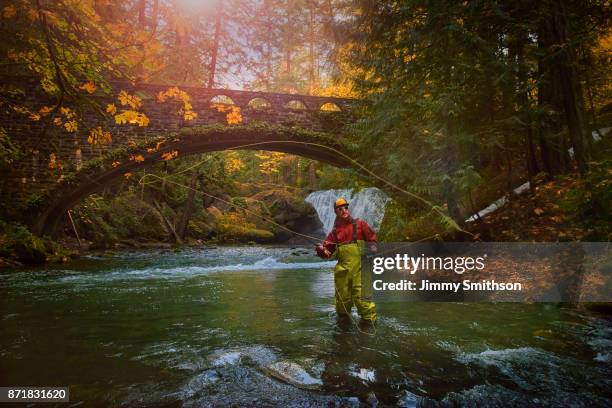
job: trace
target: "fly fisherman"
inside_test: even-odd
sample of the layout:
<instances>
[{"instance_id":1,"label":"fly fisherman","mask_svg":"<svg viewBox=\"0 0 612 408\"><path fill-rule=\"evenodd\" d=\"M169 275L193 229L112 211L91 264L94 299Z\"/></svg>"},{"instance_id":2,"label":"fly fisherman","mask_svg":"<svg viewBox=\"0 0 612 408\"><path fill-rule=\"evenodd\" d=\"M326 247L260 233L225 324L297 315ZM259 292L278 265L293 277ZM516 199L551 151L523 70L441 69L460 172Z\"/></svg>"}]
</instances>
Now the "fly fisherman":
<instances>
[{"instance_id":1,"label":"fly fisherman","mask_svg":"<svg viewBox=\"0 0 612 408\"><path fill-rule=\"evenodd\" d=\"M362 258L366 244L371 252L376 252L376 234L366 222L360 219L353 219L350 214L348 202L343 198L338 198L334 204L336 219L333 228L323 243L316 246L317 256L326 259L334 255L338 261L334 270L335 296L335 305L339 322L350 320L350 314L354 303L364 324L374 324L376 320L375 304L370 297L362 297Z\"/></svg>"}]
</instances>

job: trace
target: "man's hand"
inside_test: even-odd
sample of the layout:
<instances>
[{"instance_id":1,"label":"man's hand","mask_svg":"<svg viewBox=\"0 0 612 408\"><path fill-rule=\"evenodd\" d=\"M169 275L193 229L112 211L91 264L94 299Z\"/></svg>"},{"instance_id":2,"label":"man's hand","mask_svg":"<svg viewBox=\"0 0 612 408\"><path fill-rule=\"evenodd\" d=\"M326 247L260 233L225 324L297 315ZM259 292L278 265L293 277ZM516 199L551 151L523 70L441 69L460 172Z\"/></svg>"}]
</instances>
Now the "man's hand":
<instances>
[{"instance_id":1,"label":"man's hand","mask_svg":"<svg viewBox=\"0 0 612 408\"><path fill-rule=\"evenodd\" d=\"M330 251L325 248L324 245L320 244L319 243L316 247L315 245L315 250L318 256L322 258L329 258L331 255Z\"/></svg>"}]
</instances>

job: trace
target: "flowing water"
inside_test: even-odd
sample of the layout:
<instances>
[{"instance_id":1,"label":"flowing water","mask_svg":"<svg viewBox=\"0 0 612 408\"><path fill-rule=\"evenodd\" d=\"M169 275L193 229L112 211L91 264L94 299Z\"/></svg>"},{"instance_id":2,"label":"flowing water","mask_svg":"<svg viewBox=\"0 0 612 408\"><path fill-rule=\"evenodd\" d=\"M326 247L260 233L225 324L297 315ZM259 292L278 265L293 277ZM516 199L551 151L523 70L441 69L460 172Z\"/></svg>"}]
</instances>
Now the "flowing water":
<instances>
[{"instance_id":1,"label":"flowing water","mask_svg":"<svg viewBox=\"0 0 612 408\"><path fill-rule=\"evenodd\" d=\"M325 235L332 229L335 219L335 214L333 209L333 205L336 199L342 197L348 200L350 206L350 210L353 217L364 219L377 232L383 220L386 204L391 200L384 192L379 189L374 187L370 187L355 193L350 189L338 189L322 190L311 193L306 197L305 201L311 204L315 209L323 225Z\"/></svg>"},{"instance_id":2,"label":"flowing water","mask_svg":"<svg viewBox=\"0 0 612 408\"><path fill-rule=\"evenodd\" d=\"M379 303L379 321L375 334L337 325L333 309L332 262L321 262L304 251L288 248L256 247L203 249L199 250L122 252L110 257L88 257L62 267L11 271L0 274L0 386L69 386L73 405L150 406L358 406L362 404L413 406L608 406L612 405L612 319L571 308L540 304L418 303Z\"/></svg>"}]
</instances>

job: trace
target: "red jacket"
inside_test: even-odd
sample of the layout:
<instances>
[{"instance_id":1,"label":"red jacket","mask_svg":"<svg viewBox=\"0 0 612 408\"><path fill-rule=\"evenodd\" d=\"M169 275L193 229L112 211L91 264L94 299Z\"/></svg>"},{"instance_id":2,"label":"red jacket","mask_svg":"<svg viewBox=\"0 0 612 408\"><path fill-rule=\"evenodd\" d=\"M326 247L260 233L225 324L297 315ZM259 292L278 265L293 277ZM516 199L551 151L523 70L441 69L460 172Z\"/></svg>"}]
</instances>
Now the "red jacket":
<instances>
[{"instance_id":1,"label":"red jacket","mask_svg":"<svg viewBox=\"0 0 612 408\"><path fill-rule=\"evenodd\" d=\"M342 244L351 242L353 238L353 230L352 219L345 223L337 219L334 225L335 225L338 242ZM367 222L361 219L357 219L357 239L369 242L377 242L376 234L373 230L367 223ZM336 243L333 232L333 229L328 235L323 245L332 255L336 248Z\"/></svg>"}]
</instances>

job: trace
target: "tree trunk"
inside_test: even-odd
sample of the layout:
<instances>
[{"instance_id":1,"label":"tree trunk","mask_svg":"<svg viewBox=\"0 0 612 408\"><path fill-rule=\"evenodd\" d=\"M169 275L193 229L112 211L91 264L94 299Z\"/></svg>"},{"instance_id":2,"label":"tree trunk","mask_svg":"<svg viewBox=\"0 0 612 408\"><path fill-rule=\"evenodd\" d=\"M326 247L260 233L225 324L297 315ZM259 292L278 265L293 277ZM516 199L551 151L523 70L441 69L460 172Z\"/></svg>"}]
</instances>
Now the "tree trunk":
<instances>
[{"instance_id":1,"label":"tree trunk","mask_svg":"<svg viewBox=\"0 0 612 408\"><path fill-rule=\"evenodd\" d=\"M526 68L524 58L524 49L527 42L527 36L523 33L519 33L516 40L517 76L518 85L517 104L519 108L519 116L524 124L526 153L526 161L528 173L528 179L530 183L530 188L533 194L535 190L533 181L534 177L540 170L537 162L533 136L533 130L529 102Z\"/></svg>"},{"instance_id":2,"label":"tree trunk","mask_svg":"<svg viewBox=\"0 0 612 408\"><path fill-rule=\"evenodd\" d=\"M315 88L315 51L314 46L315 42L314 35L314 10L310 7L309 30L309 95L313 95Z\"/></svg>"},{"instance_id":3,"label":"tree trunk","mask_svg":"<svg viewBox=\"0 0 612 408\"><path fill-rule=\"evenodd\" d=\"M310 161L308 169L309 181L309 189L314 191L318 189L318 186L316 174L315 163L314 161Z\"/></svg>"},{"instance_id":4,"label":"tree trunk","mask_svg":"<svg viewBox=\"0 0 612 408\"><path fill-rule=\"evenodd\" d=\"M155 200L153 200L154 205L158 215L161 220L163 225L168 233L175 242L181 244L182 241L176 232L172 224L163 214L163 210L160 204Z\"/></svg>"},{"instance_id":5,"label":"tree trunk","mask_svg":"<svg viewBox=\"0 0 612 408\"><path fill-rule=\"evenodd\" d=\"M214 36L213 47L211 55L211 61L209 67L208 88L213 88L215 83L215 76L216 68L220 39L221 24L223 8L223 2L218 2L217 10L215 18L215 32Z\"/></svg>"},{"instance_id":6,"label":"tree trunk","mask_svg":"<svg viewBox=\"0 0 612 408\"><path fill-rule=\"evenodd\" d=\"M190 182L187 198L185 202L183 210L182 215L177 227L177 234L181 240L184 240L187 228L187 226L193 212L193 204L195 199L196 189L196 185L199 175L197 168L192 171L192 176Z\"/></svg>"},{"instance_id":7,"label":"tree trunk","mask_svg":"<svg viewBox=\"0 0 612 408\"><path fill-rule=\"evenodd\" d=\"M551 0L542 3L543 9L540 36L541 43L545 56L542 63L544 77L549 81L549 92L543 94L547 103L560 114L564 114L564 120L559 119L559 123L556 140L558 152L559 165L561 172L569 170L568 144L562 133L562 124L566 125L573 150L573 154L580 174L584 175L588 170L589 153L585 141L585 129L582 94L577 71L575 67L576 61L575 53L571 45L571 39L568 31L569 27L564 0Z\"/></svg>"},{"instance_id":8,"label":"tree trunk","mask_svg":"<svg viewBox=\"0 0 612 408\"><path fill-rule=\"evenodd\" d=\"M545 55L551 43L549 22L546 18L542 23L539 35L538 44L540 51L540 55L538 63L538 103L539 111L543 112L540 117L538 122L539 128L539 137L541 157L544 168L550 177L567 172L565 156L568 153L563 151L564 139L561 113L563 109L560 99L557 76L557 72L551 66L553 62L548 58Z\"/></svg>"}]
</instances>

